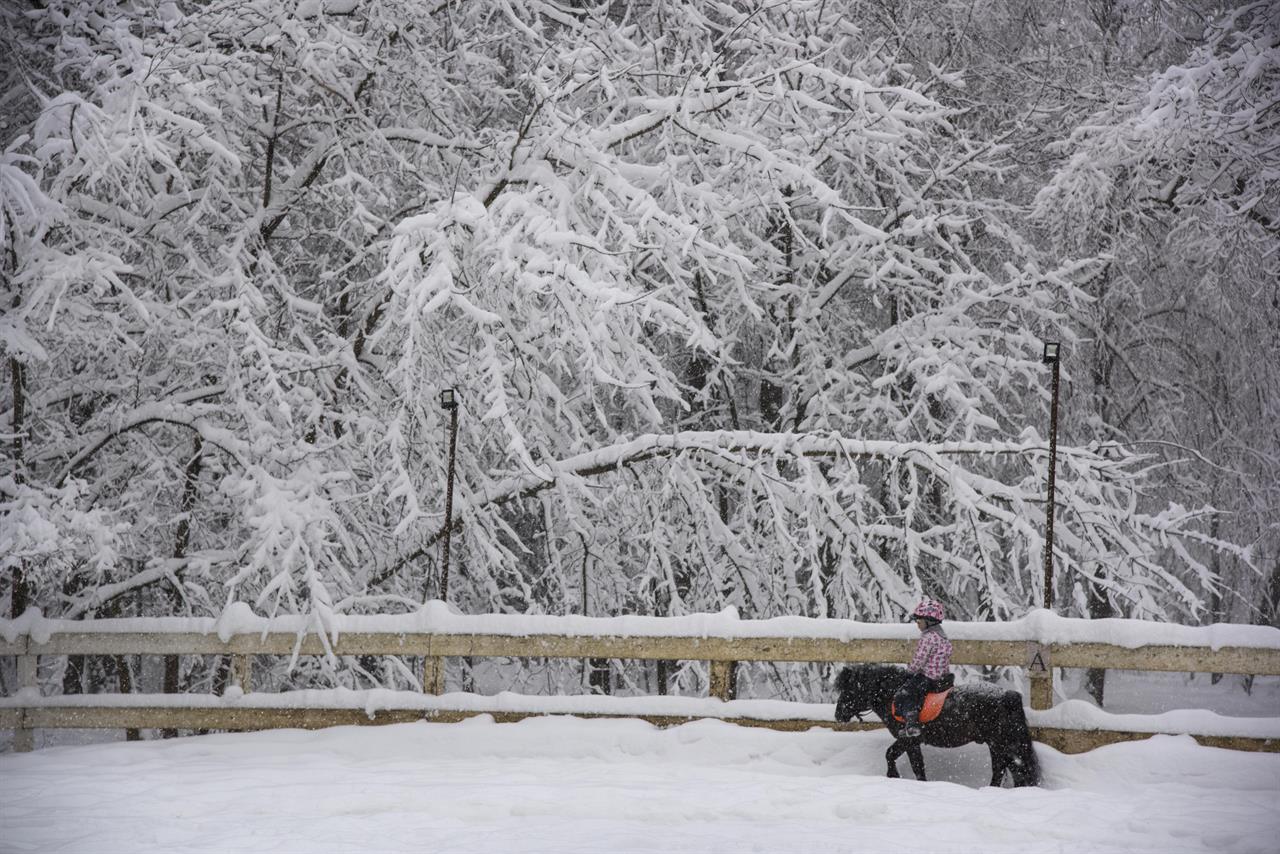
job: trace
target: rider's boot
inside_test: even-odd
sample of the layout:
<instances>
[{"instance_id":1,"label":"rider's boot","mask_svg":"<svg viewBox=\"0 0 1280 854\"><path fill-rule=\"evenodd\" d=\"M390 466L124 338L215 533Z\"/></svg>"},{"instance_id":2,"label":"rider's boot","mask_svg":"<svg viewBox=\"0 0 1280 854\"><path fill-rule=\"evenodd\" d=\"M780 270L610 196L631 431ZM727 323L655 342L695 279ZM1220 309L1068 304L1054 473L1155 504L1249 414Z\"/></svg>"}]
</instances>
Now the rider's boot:
<instances>
[{"instance_id":1,"label":"rider's boot","mask_svg":"<svg viewBox=\"0 0 1280 854\"><path fill-rule=\"evenodd\" d=\"M904 726L902 732L904 737L913 738L919 737L922 733L922 730L918 720L919 713L909 711L903 713Z\"/></svg>"}]
</instances>

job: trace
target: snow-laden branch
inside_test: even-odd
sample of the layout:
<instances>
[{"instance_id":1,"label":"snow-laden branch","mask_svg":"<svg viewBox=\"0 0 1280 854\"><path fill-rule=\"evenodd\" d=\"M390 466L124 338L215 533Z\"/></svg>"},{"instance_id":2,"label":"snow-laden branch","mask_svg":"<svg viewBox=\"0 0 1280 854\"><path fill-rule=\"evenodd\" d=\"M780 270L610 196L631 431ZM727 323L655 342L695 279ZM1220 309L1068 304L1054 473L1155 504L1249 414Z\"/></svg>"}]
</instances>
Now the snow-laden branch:
<instances>
[{"instance_id":1,"label":"snow-laden branch","mask_svg":"<svg viewBox=\"0 0 1280 854\"><path fill-rule=\"evenodd\" d=\"M939 458L953 456L1048 456L1048 445L1041 440L1021 442L949 442L933 443L851 439L832 434L768 433L745 431L686 431L674 434L645 434L620 443L553 462L543 462L542 467L548 474L536 472L496 482L472 499L468 506L477 508L529 497L556 484L557 478L598 476L638 462L696 451L710 451L759 455L782 459L794 457L833 458L839 460L873 459L890 460L910 460L941 473L947 469ZM1060 454L1083 453L1072 449L1060 449Z\"/></svg>"},{"instance_id":2,"label":"snow-laden branch","mask_svg":"<svg viewBox=\"0 0 1280 854\"><path fill-rule=\"evenodd\" d=\"M224 452L241 467L246 466L251 457L248 446L230 429L216 425L207 419L208 410L192 410L187 407L195 401L216 397L223 392L220 388L192 392L185 400L177 398L145 404L118 416L113 425L98 431L83 441L53 481L55 486L59 486L108 444L129 432L153 424L166 424L183 427L197 433L206 442ZM63 455L51 449L39 457L45 459Z\"/></svg>"},{"instance_id":3,"label":"snow-laden branch","mask_svg":"<svg viewBox=\"0 0 1280 854\"><path fill-rule=\"evenodd\" d=\"M779 463L793 459L818 458L840 464L872 459L894 466L899 463L915 467L949 484L960 502L1013 525L1018 518L1008 507L1007 501L1038 501L1037 497L1026 493L1022 487L1012 486L947 462L950 457L1013 457L1027 464L1048 459L1048 446L1039 438L1017 442L948 442L934 443L852 439L833 434L764 433L747 431L687 431L674 434L646 434L603 448L554 461L542 460L538 471L501 480L462 499L456 511L455 530L479 512L526 499L567 484L590 491L582 482L644 463L661 464L673 457L690 456L697 465L701 454L711 454L714 459L746 464L749 459L769 459ZM1115 464L1094 449L1060 448L1061 457L1073 460L1078 469L1095 465L1107 469ZM422 547L397 561L388 572L376 576L375 584L421 556L444 536L444 527L427 537ZM865 533L852 532L855 538L906 535L904 530L869 527Z\"/></svg>"}]
</instances>

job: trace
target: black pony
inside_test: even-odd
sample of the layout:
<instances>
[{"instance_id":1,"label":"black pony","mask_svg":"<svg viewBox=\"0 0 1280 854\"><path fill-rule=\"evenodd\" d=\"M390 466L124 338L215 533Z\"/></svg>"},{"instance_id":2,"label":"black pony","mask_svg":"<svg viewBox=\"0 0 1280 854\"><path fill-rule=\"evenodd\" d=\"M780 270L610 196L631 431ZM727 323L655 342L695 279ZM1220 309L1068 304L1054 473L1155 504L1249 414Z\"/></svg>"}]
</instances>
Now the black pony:
<instances>
[{"instance_id":1,"label":"black pony","mask_svg":"<svg viewBox=\"0 0 1280 854\"><path fill-rule=\"evenodd\" d=\"M895 693L909 675L903 667L889 665L866 664L845 667L838 676L836 686L840 692L836 707L836 720L844 723L871 710L885 723L895 740L886 753L889 777L899 777L896 761L903 752L907 753L912 770L918 780L926 780L921 743L942 747L956 747L972 742L988 744L992 763L991 786L1001 786L1006 769L1010 772L1015 786L1034 786L1040 783L1040 770L1030 736L1020 694L985 683L958 686L953 689L938 717L923 726L923 735L913 738L902 737L903 724L893 718L890 708Z\"/></svg>"}]
</instances>

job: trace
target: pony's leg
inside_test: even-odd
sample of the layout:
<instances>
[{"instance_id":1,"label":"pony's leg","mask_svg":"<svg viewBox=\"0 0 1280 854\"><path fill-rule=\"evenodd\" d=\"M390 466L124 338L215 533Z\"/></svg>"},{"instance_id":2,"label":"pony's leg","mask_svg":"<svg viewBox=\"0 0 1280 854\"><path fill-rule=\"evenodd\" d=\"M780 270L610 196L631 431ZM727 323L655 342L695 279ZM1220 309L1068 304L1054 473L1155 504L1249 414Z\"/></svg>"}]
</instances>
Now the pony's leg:
<instances>
[{"instance_id":1,"label":"pony's leg","mask_svg":"<svg viewBox=\"0 0 1280 854\"><path fill-rule=\"evenodd\" d=\"M1032 786L1039 786L1041 782L1041 772L1032 742L1029 737L1024 742L1011 750L1010 755L1009 766L1015 787Z\"/></svg>"},{"instance_id":2,"label":"pony's leg","mask_svg":"<svg viewBox=\"0 0 1280 854\"><path fill-rule=\"evenodd\" d=\"M922 781L927 781L921 746L922 742L919 738L911 740L906 749L910 764L913 772L917 780Z\"/></svg>"},{"instance_id":3,"label":"pony's leg","mask_svg":"<svg viewBox=\"0 0 1280 854\"><path fill-rule=\"evenodd\" d=\"M903 740L897 738L891 745L886 752L887 768L887 776L890 778L898 778L900 775L896 764L897 760L907 748Z\"/></svg>"},{"instance_id":4,"label":"pony's leg","mask_svg":"<svg viewBox=\"0 0 1280 854\"><path fill-rule=\"evenodd\" d=\"M1041 772L1022 706L1022 698L1017 692L1009 691L1002 700L1006 716L1003 731L1008 739L1005 745L1007 767L1011 773L1015 787L1038 786L1041 782Z\"/></svg>"},{"instance_id":5,"label":"pony's leg","mask_svg":"<svg viewBox=\"0 0 1280 854\"><path fill-rule=\"evenodd\" d=\"M989 749L991 759L992 773L990 785L994 787L1001 787L1010 759L1006 751L998 749L996 745L990 744Z\"/></svg>"}]
</instances>

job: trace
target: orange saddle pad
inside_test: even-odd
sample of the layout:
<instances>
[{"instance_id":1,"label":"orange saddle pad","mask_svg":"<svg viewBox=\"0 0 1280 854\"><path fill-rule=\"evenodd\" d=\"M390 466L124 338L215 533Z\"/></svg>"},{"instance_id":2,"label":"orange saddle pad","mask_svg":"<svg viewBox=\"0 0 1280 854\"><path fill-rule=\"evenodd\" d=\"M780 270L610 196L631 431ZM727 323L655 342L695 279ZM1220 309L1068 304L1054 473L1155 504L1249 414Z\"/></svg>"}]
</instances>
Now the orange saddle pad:
<instances>
[{"instance_id":1,"label":"orange saddle pad","mask_svg":"<svg viewBox=\"0 0 1280 854\"><path fill-rule=\"evenodd\" d=\"M926 723L932 721L939 715L952 688L948 688L944 691L926 694L924 702L919 719L920 723ZM904 720L897 712L895 706L891 705L891 712L896 720L900 722Z\"/></svg>"}]
</instances>

